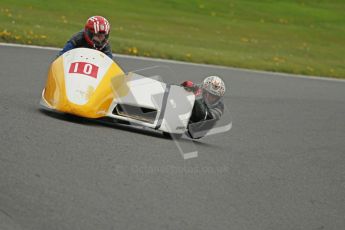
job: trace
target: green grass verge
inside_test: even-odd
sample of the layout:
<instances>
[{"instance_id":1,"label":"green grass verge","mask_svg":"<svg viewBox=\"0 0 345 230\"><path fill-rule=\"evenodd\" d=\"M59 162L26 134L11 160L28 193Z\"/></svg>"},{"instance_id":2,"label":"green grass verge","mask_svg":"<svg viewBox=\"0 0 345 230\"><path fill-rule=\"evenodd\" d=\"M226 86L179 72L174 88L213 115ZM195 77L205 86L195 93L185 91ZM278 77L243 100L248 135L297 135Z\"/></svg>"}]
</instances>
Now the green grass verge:
<instances>
[{"instance_id":1,"label":"green grass verge","mask_svg":"<svg viewBox=\"0 0 345 230\"><path fill-rule=\"evenodd\" d=\"M345 78L345 0L282 0L278 1L268 0L166 0L162 1L150 0L117 1L103 0L89 2L77 0L72 1L10 0L2 0L0 7L0 42L9 42L62 47L72 34L80 30L89 16L100 15L107 17L112 25L111 40L113 52L152 57L166 58L179 60L247 68L310 75L327 76L341 78Z\"/></svg>"}]
</instances>

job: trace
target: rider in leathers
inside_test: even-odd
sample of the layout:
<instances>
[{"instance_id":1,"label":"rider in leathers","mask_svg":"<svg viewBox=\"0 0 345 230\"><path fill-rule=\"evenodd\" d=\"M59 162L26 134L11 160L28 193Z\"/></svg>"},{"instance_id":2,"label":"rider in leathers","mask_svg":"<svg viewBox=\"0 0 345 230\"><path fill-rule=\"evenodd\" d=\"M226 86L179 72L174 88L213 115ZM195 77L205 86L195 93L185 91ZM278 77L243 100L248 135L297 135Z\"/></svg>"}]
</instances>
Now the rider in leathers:
<instances>
[{"instance_id":1,"label":"rider in leathers","mask_svg":"<svg viewBox=\"0 0 345 230\"><path fill-rule=\"evenodd\" d=\"M222 115L224 111L224 104L222 98L225 93L225 85L223 81L220 77L216 76L210 76L205 78L200 86L195 84L191 81L186 81L181 84L185 89L189 91L193 91L196 97L190 120L190 123L193 123L211 119L219 120Z\"/></svg>"},{"instance_id":2,"label":"rider in leathers","mask_svg":"<svg viewBox=\"0 0 345 230\"><path fill-rule=\"evenodd\" d=\"M93 16L88 19L83 30L78 32L72 36L71 40L68 40L63 49L59 52L59 56L68 51L75 48L81 48L79 47L95 49L100 51L107 55L108 57L113 58L113 57L110 45L108 41L110 30L110 25L107 19L101 16Z\"/></svg>"}]
</instances>

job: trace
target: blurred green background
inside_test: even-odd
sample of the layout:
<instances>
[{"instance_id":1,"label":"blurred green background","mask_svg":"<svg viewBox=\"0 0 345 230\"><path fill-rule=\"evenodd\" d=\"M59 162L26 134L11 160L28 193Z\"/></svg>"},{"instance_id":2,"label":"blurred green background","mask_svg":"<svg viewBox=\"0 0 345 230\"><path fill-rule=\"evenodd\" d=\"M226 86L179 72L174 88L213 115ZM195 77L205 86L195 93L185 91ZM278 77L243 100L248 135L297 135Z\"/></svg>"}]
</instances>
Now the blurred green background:
<instances>
[{"instance_id":1,"label":"blurred green background","mask_svg":"<svg viewBox=\"0 0 345 230\"><path fill-rule=\"evenodd\" d=\"M106 17L112 25L111 42L113 52L133 55L162 58L246 68L302 74L345 78L345 0L282 0L278 1L268 0L255 1L251 0L164 0L160 1L148 0L117 1L103 0L89 2L77 0L72 1L10 0L1 0L0 7L0 42L7 42L48 46L62 47L69 38L76 32L82 29L87 18L94 15L101 15Z\"/></svg>"}]
</instances>

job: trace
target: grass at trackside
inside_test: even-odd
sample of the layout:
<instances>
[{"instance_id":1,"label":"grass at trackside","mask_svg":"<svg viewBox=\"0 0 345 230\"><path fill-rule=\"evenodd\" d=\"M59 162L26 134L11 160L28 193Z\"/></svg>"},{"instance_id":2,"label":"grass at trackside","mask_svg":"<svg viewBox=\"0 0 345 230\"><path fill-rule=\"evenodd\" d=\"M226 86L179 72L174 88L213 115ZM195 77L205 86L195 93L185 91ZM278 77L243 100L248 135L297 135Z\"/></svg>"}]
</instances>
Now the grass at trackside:
<instances>
[{"instance_id":1,"label":"grass at trackside","mask_svg":"<svg viewBox=\"0 0 345 230\"><path fill-rule=\"evenodd\" d=\"M209 63L230 66L311 75L328 76L340 78L345 78L345 0L259 0L167 0L163 1L149 0L116 1L102 0L95 1L65 0L56 1L28 0L1 0L0 9L0 42L10 42L62 47L68 38L74 33L80 30L89 16L96 15L102 15L108 18L112 25L111 40L113 52L144 56L165 58L204 63Z\"/></svg>"}]
</instances>

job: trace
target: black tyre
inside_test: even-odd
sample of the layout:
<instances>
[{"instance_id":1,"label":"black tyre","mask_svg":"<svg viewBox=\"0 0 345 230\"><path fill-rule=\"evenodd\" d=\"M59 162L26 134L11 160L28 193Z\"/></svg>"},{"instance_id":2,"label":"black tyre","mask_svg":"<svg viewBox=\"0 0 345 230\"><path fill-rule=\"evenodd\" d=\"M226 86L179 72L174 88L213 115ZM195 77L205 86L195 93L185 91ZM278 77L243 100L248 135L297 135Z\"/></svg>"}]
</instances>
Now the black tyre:
<instances>
[{"instance_id":1,"label":"black tyre","mask_svg":"<svg viewBox=\"0 0 345 230\"><path fill-rule=\"evenodd\" d=\"M182 136L182 134L172 134L167 132L163 132L163 136L170 139L180 139Z\"/></svg>"}]
</instances>

